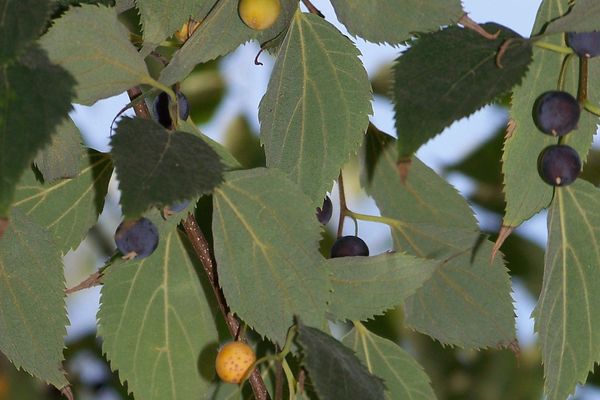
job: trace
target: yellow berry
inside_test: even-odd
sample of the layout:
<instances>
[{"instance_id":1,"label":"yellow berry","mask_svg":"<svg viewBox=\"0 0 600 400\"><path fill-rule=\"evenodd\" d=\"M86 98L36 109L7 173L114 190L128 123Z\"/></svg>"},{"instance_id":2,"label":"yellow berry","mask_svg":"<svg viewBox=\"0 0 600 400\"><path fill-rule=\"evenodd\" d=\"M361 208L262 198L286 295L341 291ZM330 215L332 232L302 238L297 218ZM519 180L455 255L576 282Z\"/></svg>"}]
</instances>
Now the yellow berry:
<instances>
[{"instance_id":1,"label":"yellow berry","mask_svg":"<svg viewBox=\"0 0 600 400\"><path fill-rule=\"evenodd\" d=\"M225 344L217 355L215 364L218 376L225 382L239 384L250 368L256 360L256 356L252 348L244 343L236 341Z\"/></svg>"},{"instance_id":2,"label":"yellow berry","mask_svg":"<svg viewBox=\"0 0 600 400\"><path fill-rule=\"evenodd\" d=\"M281 7L280 0L240 0L238 9L240 17L246 25L255 30L263 30L272 26L277 19L281 11Z\"/></svg>"}]
</instances>

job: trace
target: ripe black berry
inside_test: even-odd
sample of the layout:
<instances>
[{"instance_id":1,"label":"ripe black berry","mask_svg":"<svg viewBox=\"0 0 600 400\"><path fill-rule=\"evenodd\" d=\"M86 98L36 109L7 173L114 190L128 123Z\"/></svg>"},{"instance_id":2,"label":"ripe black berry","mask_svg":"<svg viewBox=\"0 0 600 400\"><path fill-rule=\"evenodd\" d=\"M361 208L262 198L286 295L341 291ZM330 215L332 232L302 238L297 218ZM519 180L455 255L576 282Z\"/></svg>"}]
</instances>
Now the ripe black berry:
<instances>
[{"instance_id":1,"label":"ripe black berry","mask_svg":"<svg viewBox=\"0 0 600 400\"><path fill-rule=\"evenodd\" d=\"M144 217L134 221L123 221L118 227L115 233L115 240L118 250L123 254L125 259L139 259L144 258L152 254L157 247L159 239L158 231L155 225L149 220Z\"/></svg>"},{"instance_id":2,"label":"ripe black berry","mask_svg":"<svg viewBox=\"0 0 600 400\"><path fill-rule=\"evenodd\" d=\"M594 57L600 55L600 32L584 32L580 33L570 32L567 35L567 43L579 57Z\"/></svg>"},{"instance_id":3,"label":"ripe black berry","mask_svg":"<svg viewBox=\"0 0 600 400\"><path fill-rule=\"evenodd\" d=\"M565 145L553 145L544 149L540 155L538 161L538 170L540 175L545 182L553 186L565 186L571 184L578 176L581 170L581 161L579 155L572 147Z\"/></svg>"},{"instance_id":4,"label":"ripe black berry","mask_svg":"<svg viewBox=\"0 0 600 400\"><path fill-rule=\"evenodd\" d=\"M165 92L161 92L154 100L154 111L158 119L158 122L164 127L168 129L172 129L172 120L169 111L170 102L171 102L169 95ZM176 91L179 117L182 120L186 120L189 116L189 103L185 95L179 91Z\"/></svg>"},{"instance_id":5,"label":"ripe black berry","mask_svg":"<svg viewBox=\"0 0 600 400\"><path fill-rule=\"evenodd\" d=\"M322 207L320 208L317 207L316 212L317 219L318 219L320 223L324 225L328 223L332 215L333 208L331 200L328 196L326 196L323 203Z\"/></svg>"},{"instance_id":6,"label":"ripe black berry","mask_svg":"<svg viewBox=\"0 0 600 400\"><path fill-rule=\"evenodd\" d=\"M190 203L189 199L184 201L172 203L171 205L165 206L163 210L163 214L165 218L176 213L178 213L182 211L188 207Z\"/></svg>"},{"instance_id":7,"label":"ripe black berry","mask_svg":"<svg viewBox=\"0 0 600 400\"><path fill-rule=\"evenodd\" d=\"M577 101L573 96L566 92L560 91L549 91L542 94L536 101L534 105L533 112L534 121L536 125L542 132L555 136L563 136L576 128L580 115L580 107Z\"/></svg>"},{"instance_id":8,"label":"ripe black berry","mask_svg":"<svg viewBox=\"0 0 600 400\"><path fill-rule=\"evenodd\" d=\"M356 236L344 236L337 239L334 243L331 249L330 256L332 258L352 256L369 256L369 250L367 245L363 240Z\"/></svg>"}]
</instances>

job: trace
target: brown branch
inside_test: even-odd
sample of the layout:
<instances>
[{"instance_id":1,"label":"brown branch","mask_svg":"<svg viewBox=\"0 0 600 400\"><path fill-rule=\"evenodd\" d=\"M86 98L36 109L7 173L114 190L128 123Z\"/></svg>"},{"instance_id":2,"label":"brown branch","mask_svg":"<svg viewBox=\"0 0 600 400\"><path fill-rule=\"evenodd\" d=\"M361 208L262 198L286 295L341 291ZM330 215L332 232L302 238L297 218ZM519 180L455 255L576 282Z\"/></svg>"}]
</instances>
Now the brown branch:
<instances>
[{"instance_id":1,"label":"brown branch","mask_svg":"<svg viewBox=\"0 0 600 400\"><path fill-rule=\"evenodd\" d=\"M195 253L202 265L206 273L214 294L231 336L237 340L245 342L245 338L240 333L240 323L231 312L227 304L223 293L218 283L218 276L215 263L210 252L210 248L197 222L192 214L188 214L187 218L182 223L185 231L191 243ZM268 400L270 397L259 370L257 368L250 374L249 381L251 386L256 400ZM143 118L150 119L150 113L144 101L134 107L135 112L138 117ZM127 91L131 101L142 94L141 90L137 87L133 87Z\"/></svg>"},{"instance_id":2,"label":"brown branch","mask_svg":"<svg viewBox=\"0 0 600 400\"><path fill-rule=\"evenodd\" d=\"M325 18L325 16L312 4L310 0L302 0L302 3L306 6L310 13L320 16L321 18Z\"/></svg>"},{"instance_id":3,"label":"brown branch","mask_svg":"<svg viewBox=\"0 0 600 400\"><path fill-rule=\"evenodd\" d=\"M78 291L96 286L100 285L103 274L101 271L96 271L80 283L73 287L65 289L65 294L71 294Z\"/></svg>"}]
</instances>

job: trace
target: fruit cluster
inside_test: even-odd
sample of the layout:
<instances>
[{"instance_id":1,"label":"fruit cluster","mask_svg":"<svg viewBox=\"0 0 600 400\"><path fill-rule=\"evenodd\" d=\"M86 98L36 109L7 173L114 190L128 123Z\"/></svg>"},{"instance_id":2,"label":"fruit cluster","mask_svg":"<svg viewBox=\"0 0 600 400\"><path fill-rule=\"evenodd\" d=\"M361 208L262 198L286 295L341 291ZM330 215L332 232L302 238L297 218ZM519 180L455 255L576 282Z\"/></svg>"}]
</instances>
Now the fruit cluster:
<instances>
[{"instance_id":1,"label":"fruit cluster","mask_svg":"<svg viewBox=\"0 0 600 400\"><path fill-rule=\"evenodd\" d=\"M539 130L546 134L562 138L577 127L581 113L581 104L570 94L564 91L555 90L546 92L539 96L533 107L533 115L534 121ZM549 146L542 151L538 158L538 171L542 179L551 186L565 186L574 182L581 172L582 163L576 150L563 143ZM571 32L567 34L567 43L579 57L588 58L600 55L600 32L578 33Z\"/></svg>"}]
</instances>

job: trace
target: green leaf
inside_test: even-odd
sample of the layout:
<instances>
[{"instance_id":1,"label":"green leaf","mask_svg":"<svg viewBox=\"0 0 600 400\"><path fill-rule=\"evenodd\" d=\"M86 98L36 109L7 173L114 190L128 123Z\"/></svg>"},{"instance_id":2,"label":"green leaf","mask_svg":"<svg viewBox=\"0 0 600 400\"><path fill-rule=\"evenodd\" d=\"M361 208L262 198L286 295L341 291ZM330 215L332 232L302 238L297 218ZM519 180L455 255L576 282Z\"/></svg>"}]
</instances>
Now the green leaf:
<instances>
[{"instance_id":1,"label":"green leaf","mask_svg":"<svg viewBox=\"0 0 600 400\"><path fill-rule=\"evenodd\" d=\"M23 177L17 186L16 198L14 206L24 212L51 233L59 248L65 253L79 244L89 230L97 221L98 216L103 208L109 180L112 172L112 164L110 159L107 155L93 151L85 152L79 151L80 170L76 176L70 179L64 179L51 184L44 185L37 181L34 171L30 170Z\"/></svg>"},{"instance_id":2,"label":"green leaf","mask_svg":"<svg viewBox=\"0 0 600 400\"><path fill-rule=\"evenodd\" d=\"M332 0L337 17L346 27L351 34L375 43L401 44L416 32L436 30L441 26L456 23L464 13L460 0L384 0L372 1L350 0Z\"/></svg>"},{"instance_id":3,"label":"green leaf","mask_svg":"<svg viewBox=\"0 0 600 400\"><path fill-rule=\"evenodd\" d=\"M281 169L308 194L314 206L322 204L323 195L331 186L341 167L357 149L368 125L368 116L371 112L371 89L365 70L358 58L359 52L350 41L324 19L314 15L297 13L292 25L281 47L266 93L261 102L259 112L261 123L261 141L265 147L267 166Z\"/></svg>"},{"instance_id":4,"label":"green leaf","mask_svg":"<svg viewBox=\"0 0 600 400\"><path fill-rule=\"evenodd\" d=\"M298 2L294 0L281 0L282 10L279 18L271 28L261 32L255 31L246 26L241 20L238 13L239 0L220 0L214 6L197 30L174 55L169 64L160 74L160 81L168 85L173 84L181 80L189 74L197 64L204 63L231 52L240 45L252 39L256 39L261 43L269 42L287 30L293 15L298 6ZM251 60L248 60L248 66L251 67Z\"/></svg>"},{"instance_id":5,"label":"green leaf","mask_svg":"<svg viewBox=\"0 0 600 400\"><path fill-rule=\"evenodd\" d=\"M99 315L99 333L104 339L103 348L114 371L118 370L121 379L134 394L136 399L179 399L210 398L209 388L214 375L214 362L218 340L217 326L212 311L217 306L206 299L213 293L206 293L188 252L187 246L183 238L174 227L167 229L159 223L160 217L156 216L152 218L159 227L160 237L159 246L151 256L145 259L114 263L108 270L103 281L101 304Z\"/></svg>"},{"instance_id":6,"label":"green leaf","mask_svg":"<svg viewBox=\"0 0 600 400\"><path fill-rule=\"evenodd\" d=\"M364 320L402 303L430 278L437 263L430 260L419 259L409 255L398 253L384 254L372 257L352 257L338 258L325 260L325 267L329 271L332 290L329 308L330 313L340 320Z\"/></svg>"},{"instance_id":7,"label":"green leaf","mask_svg":"<svg viewBox=\"0 0 600 400\"><path fill-rule=\"evenodd\" d=\"M508 38L520 38L516 33L503 26L495 24L486 24L481 26L488 32L502 31L496 40L487 39L469 29L452 26L440 31L420 36L412 44L411 48L398 58L395 68L394 101L399 154L403 158L409 157L423 144L441 132L453 122L471 114L520 83L531 60L531 46L525 41L515 41L502 58L502 69L496 65L496 57L499 46Z\"/></svg>"},{"instance_id":8,"label":"green leaf","mask_svg":"<svg viewBox=\"0 0 600 400\"><path fill-rule=\"evenodd\" d=\"M34 164L43 176L45 183L51 183L56 180L64 178L72 178L79 172L81 148L81 136L79 130L70 118L66 118L56 129L56 133L52 138L51 144L38 153L34 160Z\"/></svg>"},{"instance_id":9,"label":"green leaf","mask_svg":"<svg viewBox=\"0 0 600 400\"><path fill-rule=\"evenodd\" d=\"M406 352L400 346L389 340L376 335L371 332L362 325L358 325L343 338L342 342L354 351L359 358L364 362L371 373L383 379L386 388L385 399L429 400L437 399L431 387L429 378L418 363Z\"/></svg>"},{"instance_id":10,"label":"green leaf","mask_svg":"<svg viewBox=\"0 0 600 400\"><path fill-rule=\"evenodd\" d=\"M0 349L14 364L17 368L22 368L34 376L61 389L68 384L61 369L67 321L64 299L65 286L60 251L56 246L48 232L18 210L12 210L11 215L11 222L0 243L0 333Z\"/></svg>"},{"instance_id":11,"label":"green leaf","mask_svg":"<svg viewBox=\"0 0 600 400\"><path fill-rule=\"evenodd\" d=\"M596 31L600 30L600 3L594 0L577 0L569 11L567 15L553 21L550 24L544 33L549 34L563 32L581 32Z\"/></svg>"},{"instance_id":12,"label":"green leaf","mask_svg":"<svg viewBox=\"0 0 600 400\"><path fill-rule=\"evenodd\" d=\"M214 192L213 228L215 255L219 270L219 280L230 308L259 333L280 344L284 343L287 331L295 315L316 326L324 326L326 304L329 291L326 272L323 268L323 259L318 250L319 226L314 210L306 196L278 170L260 168L244 171L227 172L225 182Z\"/></svg>"},{"instance_id":13,"label":"green leaf","mask_svg":"<svg viewBox=\"0 0 600 400\"><path fill-rule=\"evenodd\" d=\"M3 64L20 56L32 42L38 38L42 31L49 16L51 2L47 0L0 0L0 10L2 10L2 17L0 20L0 64Z\"/></svg>"},{"instance_id":14,"label":"green leaf","mask_svg":"<svg viewBox=\"0 0 600 400\"><path fill-rule=\"evenodd\" d=\"M121 203L125 216L135 217L140 215L152 205L168 205L174 202L198 197L199 195L210 193L222 180L223 167L218 156L206 142L194 135L179 131L168 131L152 120L125 117L121 120L111 141L112 153L121 192Z\"/></svg>"},{"instance_id":15,"label":"green leaf","mask_svg":"<svg viewBox=\"0 0 600 400\"><path fill-rule=\"evenodd\" d=\"M176 31L191 17L200 20L204 18L215 4L217 0L137 0L136 3L140 14L140 18L143 29L143 36L144 42L157 45Z\"/></svg>"},{"instance_id":16,"label":"green leaf","mask_svg":"<svg viewBox=\"0 0 600 400\"><path fill-rule=\"evenodd\" d=\"M189 120L184 121L179 121L179 129L184 132L190 133L200 138L208 144L215 152L219 157L224 165L228 169L237 169L242 168L240 164L234 156L235 155L231 154L225 146L207 136L200 131L197 125Z\"/></svg>"},{"instance_id":17,"label":"green leaf","mask_svg":"<svg viewBox=\"0 0 600 400\"><path fill-rule=\"evenodd\" d=\"M149 75L143 59L129 40L129 31L118 21L115 9L102 6L83 5L79 7L73 7L60 18L41 39L41 43L48 53L51 60L62 66L74 76L78 84L76 88L77 94L76 103L90 105L100 99L118 94L139 83L149 83L153 80Z\"/></svg>"},{"instance_id":18,"label":"green leaf","mask_svg":"<svg viewBox=\"0 0 600 400\"><path fill-rule=\"evenodd\" d=\"M313 382L320 400L333 400L344 399L379 400L384 398L384 385L379 378L371 374L350 349L330 336L317 329L300 324L297 339L303 350L304 357L303 362Z\"/></svg>"},{"instance_id":19,"label":"green leaf","mask_svg":"<svg viewBox=\"0 0 600 400\"><path fill-rule=\"evenodd\" d=\"M57 125L64 119L71 108L71 100L75 83L72 77L61 68L50 64L46 54L36 45L32 45L27 52L16 62L12 62L6 65L0 65L0 147L0 218L6 216L14 195L15 186L23 172L27 168L38 151L49 143ZM46 94L51 92L52 96L46 96Z\"/></svg>"},{"instance_id":20,"label":"green leaf","mask_svg":"<svg viewBox=\"0 0 600 400\"><path fill-rule=\"evenodd\" d=\"M514 339L515 329L509 276L499 256L490 266L491 243L481 236L471 210L464 199L445 181L417 159L413 158L410 172L405 182L401 183L396 170L396 154L393 144L387 147L375 169L372 184L367 187L367 192L372 195L391 229L395 250L407 252L416 256L436 260L437 266L432 277L405 302L406 324L437 339L443 343L467 347L479 347L505 345Z\"/></svg>"},{"instance_id":21,"label":"green leaf","mask_svg":"<svg viewBox=\"0 0 600 400\"><path fill-rule=\"evenodd\" d=\"M537 98L543 93L549 90L556 90L564 56L547 50L534 48L534 60L521 86L516 88L513 93L510 111L511 125L508 129L508 137L505 142L502 160L502 170L504 177L504 188L506 207L503 225L515 227L549 205L552 198L552 187L546 184L539 176L537 165L538 156L546 146L559 142L555 137L541 133L535 125L532 116L532 109ZM577 150L582 160L585 160L595 132L598 118L587 112L582 112L577 130L564 137L563 143L569 144ZM557 17L568 8L566 0L557 3L553 0L542 4L533 33L545 22ZM565 74L564 90L576 96L578 83L578 70L575 58L571 58ZM590 77L600 72L600 60L593 60L589 63ZM565 45L563 35L546 38L550 44ZM592 95L598 97L598 93Z\"/></svg>"},{"instance_id":22,"label":"green leaf","mask_svg":"<svg viewBox=\"0 0 600 400\"><path fill-rule=\"evenodd\" d=\"M546 254L543 286L538 304L534 312L536 333L538 332L541 345L545 379L545 392L549 399L564 399L574 392L576 384L585 382L588 373L600 359L600 298L597 294L600 290L600 216L600 193L596 187L582 180L578 180L570 186L556 189L555 198L549 210L548 219L549 240Z\"/></svg>"}]
</instances>

